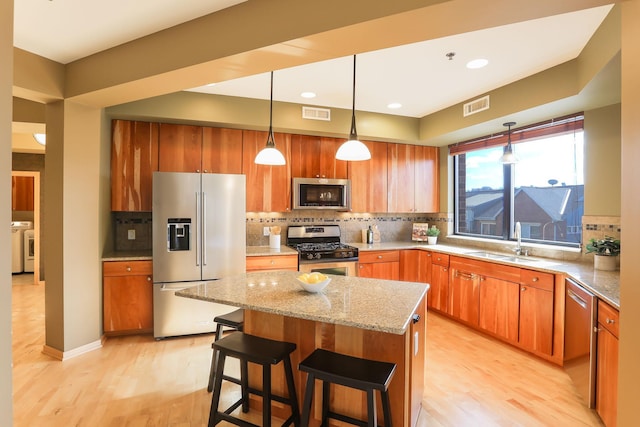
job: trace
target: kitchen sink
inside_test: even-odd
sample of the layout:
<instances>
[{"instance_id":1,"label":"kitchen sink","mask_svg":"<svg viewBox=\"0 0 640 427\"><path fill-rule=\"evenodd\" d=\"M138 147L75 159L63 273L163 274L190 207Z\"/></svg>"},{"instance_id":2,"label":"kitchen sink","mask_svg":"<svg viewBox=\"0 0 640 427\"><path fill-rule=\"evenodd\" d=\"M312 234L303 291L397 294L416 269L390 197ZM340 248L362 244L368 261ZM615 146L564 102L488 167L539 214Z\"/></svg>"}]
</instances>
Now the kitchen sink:
<instances>
[{"instance_id":1,"label":"kitchen sink","mask_svg":"<svg viewBox=\"0 0 640 427\"><path fill-rule=\"evenodd\" d=\"M507 255L499 254L483 251L475 251L473 252L466 252L463 254L482 258L495 259L503 260L507 258L517 258L512 256Z\"/></svg>"}]
</instances>

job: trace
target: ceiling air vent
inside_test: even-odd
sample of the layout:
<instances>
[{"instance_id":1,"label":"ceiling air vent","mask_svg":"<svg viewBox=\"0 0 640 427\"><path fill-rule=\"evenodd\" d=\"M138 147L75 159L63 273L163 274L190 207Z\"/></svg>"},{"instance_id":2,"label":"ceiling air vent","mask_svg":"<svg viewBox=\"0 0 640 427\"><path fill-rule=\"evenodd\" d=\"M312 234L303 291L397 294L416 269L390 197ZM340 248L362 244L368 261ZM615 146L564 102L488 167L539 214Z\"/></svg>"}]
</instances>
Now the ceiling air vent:
<instances>
[{"instance_id":1,"label":"ceiling air vent","mask_svg":"<svg viewBox=\"0 0 640 427\"><path fill-rule=\"evenodd\" d=\"M302 119L320 120L325 121L330 121L331 119L330 109L302 106Z\"/></svg>"},{"instance_id":2,"label":"ceiling air vent","mask_svg":"<svg viewBox=\"0 0 640 427\"><path fill-rule=\"evenodd\" d=\"M490 107L489 95L483 97L469 102L463 105L463 115L464 117L489 109Z\"/></svg>"}]
</instances>

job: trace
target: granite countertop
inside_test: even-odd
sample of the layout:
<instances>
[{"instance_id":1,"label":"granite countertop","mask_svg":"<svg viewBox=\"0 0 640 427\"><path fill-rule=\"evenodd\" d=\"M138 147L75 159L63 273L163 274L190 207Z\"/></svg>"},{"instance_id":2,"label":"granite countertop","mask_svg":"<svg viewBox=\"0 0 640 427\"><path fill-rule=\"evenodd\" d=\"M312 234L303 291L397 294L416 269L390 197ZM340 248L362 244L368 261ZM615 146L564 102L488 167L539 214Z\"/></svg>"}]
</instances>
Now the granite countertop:
<instances>
[{"instance_id":1,"label":"granite countertop","mask_svg":"<svg viewBox=\"0 0 640 427\"><path fill-rule=\"evenodd\" d=\"M428 245L417 242L386 242L370 244L362 243L347 243L363 251L388 250L422 249L475 259L527 268L554 273L560 273L565 274L593 293L599 298L619 309L620 305L620 296L619 271L605 271L595 270L592 263L582 263L538 257L514 257L512 261L495 258L480 257L472 253L483 253L483 249L455 245L445 244Z\"/></svg>"},{"instance_id":2,"label":"granite countertop","mask_svg":"<svg viewBox=\"0 0 640 427\"><path fill-rule=\"evenodd\" d=\"M152 260L152 250L142 250L140 251L108 251L104 253L103 252L102 261L119 261L142 260Z\"/></svg>"},{"instance_id":3,"label":"granite countertop","mask_svg":"<svg viewBox=\"0 0 640 427\"><path fill-rule=\"evenodd\" d=\"M248 273L205 283L176 293L178 296L225 304L268 313L395 334L404 334L419 304L424 298L429 286L421 283L383 280L340 276L331 276L332 280L322 293L308 293L301 288L296 279L300 273L288 271Z\"/></svg>"},{"instance_id":4,"label":"granite countertop","mask_svg":"<svg viewBox=\"0 0 640 427\"><path fill-rule=\"evenodd\" d=\"M296 255L299 253L297 251L287 246L281 246L278 248L272 248L268 246L247 246L246 251L246 256L267 256L290 255Z\"/></svg>"}]
</instances>

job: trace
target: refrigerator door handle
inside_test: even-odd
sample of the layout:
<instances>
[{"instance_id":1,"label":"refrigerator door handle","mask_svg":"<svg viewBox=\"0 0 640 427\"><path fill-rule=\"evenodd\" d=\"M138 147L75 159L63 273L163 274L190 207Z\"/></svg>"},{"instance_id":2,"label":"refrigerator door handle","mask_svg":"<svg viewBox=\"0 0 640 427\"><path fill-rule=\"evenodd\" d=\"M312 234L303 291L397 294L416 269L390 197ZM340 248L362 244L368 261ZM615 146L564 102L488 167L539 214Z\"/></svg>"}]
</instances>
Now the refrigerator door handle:
<instances>
[{"instance_id":1,"label":"refrigerator door handle","mask_svg":"<svg viewBox=\"0 0 640 427\"><path fill-rule=\"evenodd\" d=\"M199 192L195 191L196 211L196 218L195 225L196 231L195 229L196 239L195 252L196 262L196 266L200 266L200 255L199 250L201 245L200 240L200 226L201 222L199 217L200 215L200 201Z\"/></svg>"},{"instance_id":2,"label":"refrigerator door handle","mask_svg":"<svg viewBox=\"0 0 640 427\"><path fill-rule=\"evenodd\" d=\"M206 242L207 232L206 223L207 213L206 194L203 190L202 195L202 218L201 222L202 226L202 262L203 266L207 266L207 252L206 248L207 246Z\"/></svg>"}]
</instances>

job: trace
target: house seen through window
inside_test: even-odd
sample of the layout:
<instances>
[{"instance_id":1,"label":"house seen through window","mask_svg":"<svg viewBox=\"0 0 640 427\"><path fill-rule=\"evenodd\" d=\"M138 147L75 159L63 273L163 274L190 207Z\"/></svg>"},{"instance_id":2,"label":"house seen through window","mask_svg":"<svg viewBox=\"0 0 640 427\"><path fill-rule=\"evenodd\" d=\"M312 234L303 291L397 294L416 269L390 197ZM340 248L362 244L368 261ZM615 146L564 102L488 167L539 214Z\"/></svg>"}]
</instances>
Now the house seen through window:
<instances>
[{"instance_id":1,"label":"house seen through window","mask_svg":"<svg viewBox=\"0 0 640 427\"><path fill-rule=\"evenodd\" d=\"M512 132L513 150L519 161L511 166L499 163L507 138L506 134L488 137L450 147L450 152L454 155L455 175L455 224L456 234L501 239L513 239L514 223L521 222L522 241L573 246L578 246L581 241L584 194L583 163L583 123L581 115L574 115L568 119L552 121Z\"/></svg>"}]
</instances>

